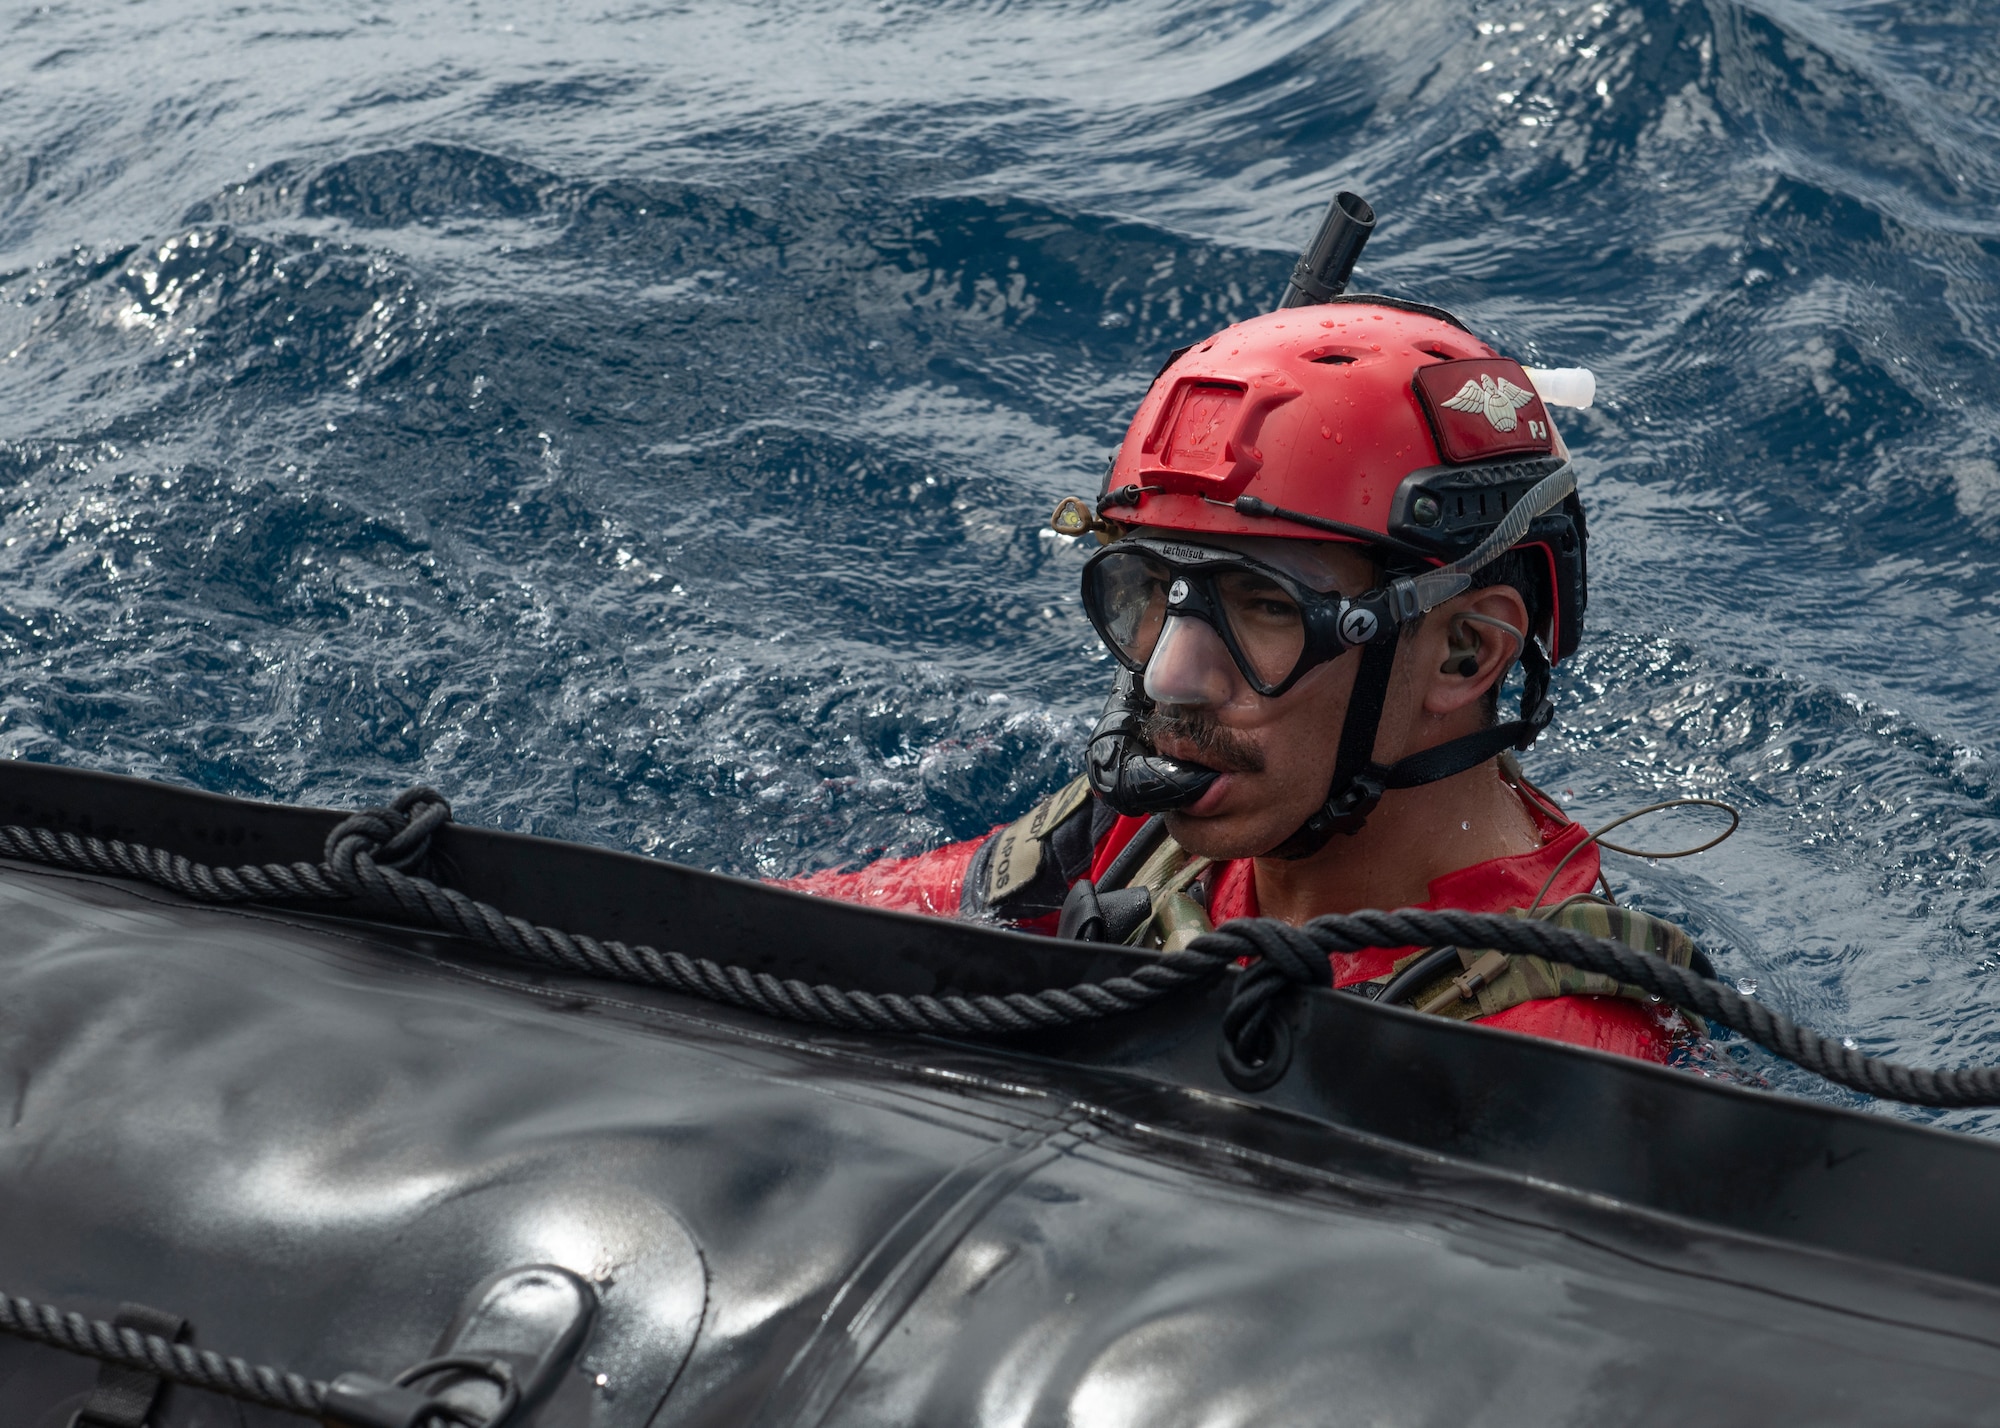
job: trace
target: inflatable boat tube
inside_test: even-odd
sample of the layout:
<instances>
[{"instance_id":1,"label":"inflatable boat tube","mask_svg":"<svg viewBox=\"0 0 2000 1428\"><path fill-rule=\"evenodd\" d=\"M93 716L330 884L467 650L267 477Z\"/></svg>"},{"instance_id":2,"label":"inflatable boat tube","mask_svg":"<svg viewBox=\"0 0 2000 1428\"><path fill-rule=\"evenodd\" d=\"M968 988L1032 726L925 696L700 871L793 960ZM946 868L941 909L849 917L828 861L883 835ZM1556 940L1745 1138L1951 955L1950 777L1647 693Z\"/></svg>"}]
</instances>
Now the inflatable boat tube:
<instances>
[{"instance_id":1,"label":"inflatable boat tube","mask_svg":"<svg viewBox=\"0 0 2000 1428\"><path fill-rule=\"evenodd\" d=\"M1240 1092L1217 1069L1222 986L1174 997L1122 1018L991 1044L820 1031L657 990L527 970L471 943L310 905L203 905L138 882L0 862L0 1292L102 1319L135 1305L186 1324L187 1342L323 1380L354 1371L382 1380L441 1352L506 1358L522 1400L509 1422L552 1428L859 1425L1968 1423L2000 1421L2000 1146L1322 991L1297 996L1292 1064L1268 1091ZM534 922L697 953L794 978L907 992L1043 989L1129 969L1136 954L858 908L622 853L449 824L435 835L433 877ZM0 821L154 844L211 863L314 861L341 812L265 805L104 774L0 764ZM64 1428L117 1371L39 1343L0 1337L0 1420ZM151 1404L152 1428L298 1424L300 1418L176 1384Z\"/></svg>"}]
</instances>

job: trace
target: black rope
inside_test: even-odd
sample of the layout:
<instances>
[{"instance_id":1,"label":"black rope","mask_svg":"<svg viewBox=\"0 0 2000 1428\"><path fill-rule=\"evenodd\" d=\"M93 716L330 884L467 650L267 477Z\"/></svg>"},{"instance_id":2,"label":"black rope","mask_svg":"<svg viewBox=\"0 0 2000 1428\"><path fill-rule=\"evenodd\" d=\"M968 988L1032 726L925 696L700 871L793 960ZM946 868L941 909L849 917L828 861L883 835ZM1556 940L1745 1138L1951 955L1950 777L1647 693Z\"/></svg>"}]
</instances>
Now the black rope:
<instances>
[{"instance_id":1,"label":"black rope","mask_svg":"<svg viewBox=\"0 0 2000 1428\"><path fill-rule=\"evenodd\" d=\"M1321 917L1276 939L1266 932L1270 919L1234 921L1196 940L1189 949L1232 958L1257 957L1237 985L1225 1028L1240 1059L1253 1066L1263 1057L1274 1000L1286 985L1325 985L1327 955L1383 947L1450 945L1537 956L1615 978L1728 1027L1816 1075L1865 1094L1915 1105L1957 1107L2000 1105L2000 1068L1934 1069L1908 1067L1869 1056L1803 1026L1736 990L1624 943L1532 919L1454 911L1401 910ZM1302 948L1309 946L1320 956L1321 966L1310 966Z\"/></svg>"},{"instance_id":2,"label":"black rope","mask_svg":"<svg viewBox=\"0 0 2000 1428\"><path fill-rule=\"evenodd\" d=\"M1275 1033L1272 1023L1283 993L1292 985L1331 987L1332 971L1328 956L1306 930L1275 918L1235 919L1220 929L1195 939L1190 950L1215 951L1234 960L1245 956L1255 959L1239 979L1222 1020L1222 1032L1244 1065L1260 1065L1273 1053Z\"/></svg>"},{"instance_id":3,"label":"black rope","mask_svg":"<svg viewBox=\"0 0 2000 1428\"><path fill-rule=\"evenodd\" d=\"M104 1362L117 1364L242 1401L314 1417L322 1417L328 1393L327 1383L185 1345L17 1297L0 1295L0 1331Z\"/></svg>"},{"instance_id":4,"label":"black rope","mask_svg":"<svg viewBox=\"0 0 2000 1428\"><path fill-rule=\"evenodd\" d=\"M541 927L406 870L423 865L432 834L450 819L449 804L434 790L421 787L404 791L390 806L352 814L329 833L323 862L213 868L158 849L41 829L0 826L0 855L140 879L207 901L345 899L476 940L526 961L582 975L657 986L788 1020L849 1030L996 1037L1080 1024L1132 1011L1168 995L1206 983L1236 962L1249 961L1223 1019L1223 1033L1244 1065L1258 1065L1271 1043L1279 996L1291 985L1329 986L1329 954L1384 947L1457 945L1539 957L1612 977L1726 1026L1812 1073L1871 1096L1933 1107L2000 1105L2000 1068L1926 1070L1875 1059L1798 1024L1735 990L1624 943L1505 914L1409 910L1322 917L1299 928L1275 919L1238 919L1124 976L1062 988L997 996L909 996L803 983L703 958Z\"/></svg>"},{"instance_id":5,"label":"black rope","mask_svg":"<svg viewBox=\"0 0 2000 1428\"><path fill-rule=\"evenodd\" d=\"M8 826L0 828L0 856L131 878L166 887L198 900L214 902L340 898L351 896L351 890L328 882L322 865L302 863L213 868L160 849L48 830Z\"/></svg>"},{"instance_id":6,"label":"black rope","mask_svg":"<svg viewBox=\"0 0 2000 1428\"><path fill-rule=\"evenodd\" d=\"M327 836L324 862L211 868L157 849L40 829L0 827L0 855L152 881L203 901L346 899L393 912L405 920L475 939L520 959L572 973L649 985L754 1010L781 1019L849 1030L993 1037L1071 1025L1124 1013L1221 974L1229 959L1188 951L1178 952L1105 981L1003 996L904 995L809 984L703 958L538 926L403 869L419 866L428 855L430 836L451 817L448 803L431 788L405 790L389 807L366 810L341 821Z\"/></svg>"},{"instance_id":7,"label":"black rope","mask_svg":"<svg viewBox=\"0 0 2000 1428\"><path fill-rule=\"evenodd\" d=\"M508 1362L467 1356L426 1359L388 1382L363 1373L345 1373L328 1382L218 1354L23 1298L0 1294L0 1334L6 1334L241 1401L317 1419L328 1428L455 1424L462 1428L490 1428L505 1421L519 1402L519 1388ZM483 1417L412 1386L447 1368L483 1377L501 1389L500 1405Z\"/></svg>"}]
</instances>

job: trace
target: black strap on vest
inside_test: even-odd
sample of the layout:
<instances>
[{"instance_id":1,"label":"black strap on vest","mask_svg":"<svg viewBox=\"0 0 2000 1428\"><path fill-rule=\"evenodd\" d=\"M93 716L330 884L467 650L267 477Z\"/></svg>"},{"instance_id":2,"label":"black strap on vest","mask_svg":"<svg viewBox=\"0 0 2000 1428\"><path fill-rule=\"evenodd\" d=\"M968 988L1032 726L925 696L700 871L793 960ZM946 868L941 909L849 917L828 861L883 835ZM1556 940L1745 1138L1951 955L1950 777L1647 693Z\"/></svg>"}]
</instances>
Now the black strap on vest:
<instances>
[{"instance_id":1,"label":"black strap on vest","mask_svg":"<svg viewBox=\"0 0 2000 1428\"><path fill-rule=\"evenodd\" d=\"M100 1365L95 1385L83 1406L71 1418L69 1428L145 1428L164 1383L160 1377L147 1372L106 1362ZM113 1320L114 1326L177 1342L185 1337L188 1325L183 1318L142 1304L124 1303Z\"/></svg>"},{"instance_id":2,"label":"black strap on vest","mask_svg":"<svg viewBox=\"0 0 2000 1428\"><path fill-rule=\"evenodd\" d=\"M1424 785L1455 776L1512 748L1525 750L1551 721L1554 707L1548 697L1549 664L1539 645L1531 639L1521 652L1524 669L1523 717L1414 753L1387 767L1372 758L1399 643L1399 631L1393 626L1363 649L1343 728L1328 795L1321 808L1268 855L1293 861L1312 855L1337 834L1357 834L1386 791Z\"/></svg>"}]
</instances>

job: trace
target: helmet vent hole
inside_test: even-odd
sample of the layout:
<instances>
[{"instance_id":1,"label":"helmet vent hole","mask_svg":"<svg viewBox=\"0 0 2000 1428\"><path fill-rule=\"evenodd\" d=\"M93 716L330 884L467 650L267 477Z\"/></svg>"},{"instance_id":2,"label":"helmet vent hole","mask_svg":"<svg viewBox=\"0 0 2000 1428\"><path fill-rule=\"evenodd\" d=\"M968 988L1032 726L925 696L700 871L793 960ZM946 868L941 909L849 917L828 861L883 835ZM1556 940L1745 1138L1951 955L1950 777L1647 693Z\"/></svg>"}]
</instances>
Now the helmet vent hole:
<instances>
[{"instance_id":1,"label":"helmet vent hole","mask_svg":"<svg viewBox=\"0 0 2000 1428\"><path fill-rule=\"evenodd\" d=\"M1355 363L1358 359L1349 355L1338 353L1333 353L1309 359L1317 364L1330 365L1345 365Z\"/></svg>"},{"instance_id":2,"label":"helmet vent hole","mask_svg":"<svg viewBox=\"0 0 2000 1428\"><path fill-rule=\"evenodd\" d=\"M1432 342L1420 346L1418 350L1425 354L1443 361L1461 360L1460 354L1453 352L1438 342Z\"/></svg>"}]
</instances>

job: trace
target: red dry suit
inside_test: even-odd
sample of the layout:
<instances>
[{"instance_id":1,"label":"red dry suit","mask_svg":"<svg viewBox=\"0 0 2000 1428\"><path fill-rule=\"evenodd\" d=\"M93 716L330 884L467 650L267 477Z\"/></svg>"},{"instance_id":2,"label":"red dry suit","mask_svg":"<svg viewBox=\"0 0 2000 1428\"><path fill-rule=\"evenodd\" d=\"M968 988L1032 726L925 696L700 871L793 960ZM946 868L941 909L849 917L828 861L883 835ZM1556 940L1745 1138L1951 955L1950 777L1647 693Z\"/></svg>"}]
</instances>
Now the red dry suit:
<instances>
[{"instance_id":1,"label":"red dry suit","mask_svg":"<svg viewBox=\"0 0 2000 1428\"><path fill-rule=\"evenodd\" d=\"M939 916L995 916L1025 931L1054 934L1064 893L1077 877L1099 878L1144 821L1137 817L1119 816L1091 797L1050 834L1036 883L997 903L984 897L985 864L1006 824L984 836L904 859L883 861L854 871L828 871L788 881L792 889L869 905ZM1665 1062L1675 1036L1672 1014L1624 997L1567 995L1519 1003L1482 1018L1482 1024L1656 1062ZM1424 909L1455 908L1478 913L1529 907L1557 865L1588 835L1525 782L1515 787L1542 834L1541 848L1472 865L1431 880ZM1209 918L1214 924L1259 915L1252 859L1218 863L1207 872ZM1413 948L1332 955L1335 986L1346 986L1384 976ZM1599 875L1599 856L1594 844L1573 856L1541 899L1543 907L1591 890Z\"/></svg>"}]
</instances>

